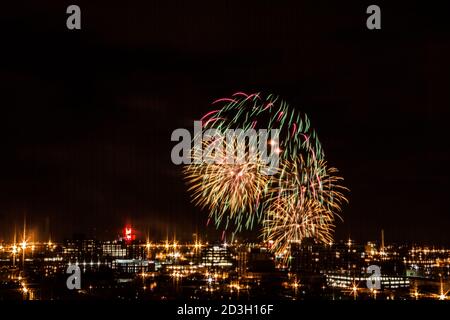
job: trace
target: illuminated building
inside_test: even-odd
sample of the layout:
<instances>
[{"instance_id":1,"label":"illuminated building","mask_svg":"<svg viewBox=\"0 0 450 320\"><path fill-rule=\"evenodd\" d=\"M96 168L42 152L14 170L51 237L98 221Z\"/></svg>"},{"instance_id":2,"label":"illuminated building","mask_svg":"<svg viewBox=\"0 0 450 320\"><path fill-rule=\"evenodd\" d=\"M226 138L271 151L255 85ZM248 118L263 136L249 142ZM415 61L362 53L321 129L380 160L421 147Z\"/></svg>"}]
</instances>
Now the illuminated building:
<instances>
[{"instance_id":1,"label":"illuminated building","mask_svg":"<svg viewBox=\"0 0 450 320\"><path fill-rule=\"evenodd\" d=\"M350 242L340 242L330 245L318 244L312 239L306 239L300 244L292 244L292 260L291 258L292 271L303 273L323 273L329 270L360 270L365 266L364 257L364 247Z\"/></svg>"},{"instance_id":2,"label":"illuminated building","mask_svg":"<svg viewBox=\"0 0 450 320\"><path fill-rule=\"evenodd\" d=\"M328 272L326 275L327 282L329 286L333 287L342 288L352 288L356 285L358 287L363 288L367 288L367 280L370 280L367 275L363 275L355 276L347 272ZM381 275L380 278L381 289L394 289L409 288L410 282L408 278L404 277L385 275Z\"/></svg>"},{"instance_id":3,"label":"illuminated building","mask_svg":"<svg viewBox=\"0 0 450 320\"><path fill-rule=\"evenodd\" d=\"M102 247L97 240L89 239L85 239L83 235L74 235L73 239L63 241L62 251L66 258L72 261L77 261L97 259L98 257L102 255Z\"/></svg>"},{"instance_id":4,"label":"illuminated building","mask_svg":"<svg viewBox=\"0 0 450 320\"><path fill-rule=\"evenodd\" d=\"M244 244L237 249L238 260L237 258L238 268L237 267L239 276L244 277L247 275L248 263L249 249Z\"/></svg>"},{"instance_id":5,"label":"illuminated building","mask_svg":"<svg viewBox=\"0 0 450 320\"><path fill-rule=\"evenodd\" d=\"M154 263L152 262L147 261L149 260L127 259L117 259L113 261L112 268L124 273L139 273L151 271L149 267L151 265L153 265L153 270L154 268Z\"/></svg>"},{"instance_id":6,"label":"illuminated building","mask_svg":"<svg viewBox=\"0 0 450 320\"><path fill-rule=\"evenodd\" d=\"M209 245L204 248L202 252L202 265L208 267L229 268L233 267L233 260L231 254L226 246L222 245Z\"/></svg>"},{"instance_id":7,"label":"illuminated building","mask_svg":"<svg viewBox=\"0 0 450 320\"><path fill-rule=\"evenodd\" d=\"M102 248L103 256L107 257L116 258L122 258L127 257L127 249L124 243L120 241L120 242L116 240L112 241L107 241L103 243Z\"/></svg>"},{"instance_id":8,"label":"illuminated building","mask_svg":"<svg viewBox=\"0 0 450 320\"><path fill-rule=\"evenodd\" d=\"M407 275L411 277L422 278L437 279L441 276L445 279L450 277L450 250L414 246L403 259L404 264L406 269Z\"/></svg>"}]
</instances>

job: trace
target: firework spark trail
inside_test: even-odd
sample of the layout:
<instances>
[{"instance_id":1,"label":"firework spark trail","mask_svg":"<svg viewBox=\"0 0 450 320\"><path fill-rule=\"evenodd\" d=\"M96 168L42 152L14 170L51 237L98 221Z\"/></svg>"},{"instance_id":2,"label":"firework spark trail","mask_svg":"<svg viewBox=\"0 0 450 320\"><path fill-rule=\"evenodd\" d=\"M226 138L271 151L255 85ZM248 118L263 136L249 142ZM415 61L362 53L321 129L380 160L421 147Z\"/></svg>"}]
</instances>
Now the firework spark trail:
<instances>
[{"instance_id":1,"label":"firework spark trail","mask_svg":"<svg viewBox=\"0 0 450 320\"><path fill-rule=\"evenodd\" d=\"M310 127L310 123L308 117L304 114L292 108L285 102L273 95L264 96L259 93L246 94L242 92L233 94L233 98L219 98L212 103L216 106L220 103L225 103L221 109L211 111L202 117L202 121L207 121L209 117L220 118L220 121L209 122L203 126L206 128L214 128L222 130L229 129L246 129L250 128L259 129L280 129L280 147L283 157L295 156L303 152L307 149L315 149L317 160L320 160L323 156L323 151L315 133ZM301 135L306 135L309 137L305 141L301 141Z\"/></svg>"},{"instance_id":2,"label":"firework spark trail","mask_svg":"<svg viewBox=\"0 0 450 320\"><path fill-rule=\"evenodd\" d=\"M336 216L341 210L342 203L347 202L344 192L348 190L340 184L344 178L337 176L338 170L335 168L329 168L324 160L320 160L312 165L306 165L302 157L299 157L294 160L289 161L285 161L282 165L280 177L276 183L276 187L271 191L277 195L293 195L294 197L312 199L318 202L328 210L332 211Z\"/></svg>"}]
</instances>

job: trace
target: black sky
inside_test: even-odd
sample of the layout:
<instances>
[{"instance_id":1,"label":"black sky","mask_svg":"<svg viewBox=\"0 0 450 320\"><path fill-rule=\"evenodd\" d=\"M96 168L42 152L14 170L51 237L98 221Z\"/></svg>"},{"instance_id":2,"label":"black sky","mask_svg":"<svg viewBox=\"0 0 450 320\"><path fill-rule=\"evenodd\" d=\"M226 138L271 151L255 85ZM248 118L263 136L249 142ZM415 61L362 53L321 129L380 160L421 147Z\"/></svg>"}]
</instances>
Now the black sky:
<instances>
[{"instance_id":1,"label":"black sky","mask_svg":"<svg viewBox=\"0 0 450 320\"><path fill-rule=\"evenodd\" d=\"M67 237L76 231L100 237L115 235L127 221L139 226L142 233L149 231L154 238L164 237L168 231L184 237L205 229L206 214L190 204L180 170L170 162L171 132L180 127L192 128L192 122L209 110L212 100L238 91L276 93L308 114L322 141L329 163L338 168L351 192L343 214L344 222L337 225L336 238L376 239L383 227L388 241L423 241L450 245L449 190L449 146L447 139L449 112L450 37L447 32L445 11L437 6L425 8L425 2L399 1L394 5L378 1L382 11L382 30L370 31L365 28L367 1L255 1L152 1L138 2L46 1L31 1L3 7L1 14L0 110L0 239L8 239L15 224L20 227L25 214L30 226L43 233L48 218L53 238ZM66 6L77 3L82 9L82 31L66 30Z\"/></svg>"}]
</instances>

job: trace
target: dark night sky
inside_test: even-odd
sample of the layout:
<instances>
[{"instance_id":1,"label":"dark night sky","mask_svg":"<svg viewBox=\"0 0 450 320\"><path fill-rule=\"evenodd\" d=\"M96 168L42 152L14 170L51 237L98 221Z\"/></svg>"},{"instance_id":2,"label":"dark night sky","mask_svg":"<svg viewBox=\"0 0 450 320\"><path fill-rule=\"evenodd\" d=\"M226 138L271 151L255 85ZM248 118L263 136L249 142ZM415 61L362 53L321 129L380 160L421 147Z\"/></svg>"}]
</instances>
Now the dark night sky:
<instances>
[{"instance_id":1,"label":"dark night sky","mask_svg":"<svg viewBox=\"0 0 450 320\"><path fill-rule=\"evenodd\" d=\"M364 1L253 1L185 1L106 2L78 1L31 1L13 5L2 4L0 27L1 51L0 74L1 109L0 120L0 239L8 239L15 223L20 227L25 213L30 227L43 232L47 216L53 237L70 237L73 232L95 233L98 237L113 236L128 220L158 238L176 231L177 236L189 236L197 230L204 231L206 215L190 203L179 167L170 162L171 132L178 127L192 128L192 122L209 109L212 100L239 91L276 93L308 114L322 141L329 163L339 169L351 191L343 216L345 221L337 225L336 238L376 239L384 227L387 241L423 241L450 245L449 190L449 145L446 138L449 114L450 39L444 25L447 18L442 7L425 8L420 2L397 1L395 7L377 0L382 10L382 30L370 31L365 28L365 9L371 3ZM79 3L82 11L82 31L68 31L65 26L66 6Z\"/></svg>"}]
</instances>

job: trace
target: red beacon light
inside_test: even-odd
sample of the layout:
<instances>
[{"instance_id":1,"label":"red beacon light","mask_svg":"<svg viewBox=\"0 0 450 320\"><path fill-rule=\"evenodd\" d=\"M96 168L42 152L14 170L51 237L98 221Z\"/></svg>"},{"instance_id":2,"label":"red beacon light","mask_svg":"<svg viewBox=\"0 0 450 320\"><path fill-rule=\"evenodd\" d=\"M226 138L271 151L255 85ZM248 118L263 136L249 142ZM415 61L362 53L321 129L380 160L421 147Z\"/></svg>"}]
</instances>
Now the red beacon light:
<instances>
[{"instance_id":1,"label":"red beacon light","mask_svg":"<svg viewBox=\"0 0 450 320\"><path fill-rule=\"evenodd\" d=\"M134 231L131 226L126 226L124 229L124 240L128 242L136 239L136 235L135 235Z\"/></svg>"}]
</instances>

